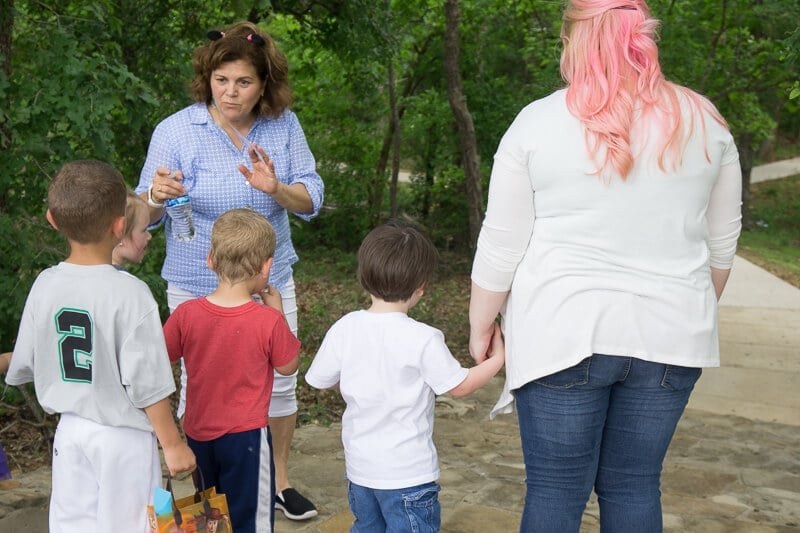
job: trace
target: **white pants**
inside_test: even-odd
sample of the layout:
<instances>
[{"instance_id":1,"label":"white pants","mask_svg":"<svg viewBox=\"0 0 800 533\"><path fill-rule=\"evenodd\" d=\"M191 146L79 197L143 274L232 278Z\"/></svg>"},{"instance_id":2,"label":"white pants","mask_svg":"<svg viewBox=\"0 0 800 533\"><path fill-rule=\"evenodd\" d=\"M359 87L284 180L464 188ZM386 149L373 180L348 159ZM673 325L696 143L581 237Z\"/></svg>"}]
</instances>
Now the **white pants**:
<instances>
[{"instance_id":1,"label":"white pants","mask_svg":"<svg viewBox=\"0 0 800 533\"><path fill-rule=\"evenodd\" d=\"M272 395L270 400L268 417L271 418L288 416L296 413L298 409L296 396L297 372L287 376L275 372ZM295 284L294 280L290 279L285 288L281 291L283 311L292 332L297 336L297 322L298 324ZM168 283L167 292L168 307L172 313L179 304L197 297L189 292ZM185 411L187 376L184 363L181 358L181 369L179 403L176 416L182 417Z\"/></svg>"},{"instance_id":2,"label":"white pants","mask_svg":"<svg viewBox=\"0 0 800 533\"><path fill-rule=\"evenodd\" d=\"M155 433L130 428L106 426L72 414L66 413L61 415L54 439L52 469L52 489L49 513L49 529L51 533L80 533L93 532L144 533L148 531L146 508L152 501L154 490L161 482L161 466Z\"/></svg>"}]
</instances>

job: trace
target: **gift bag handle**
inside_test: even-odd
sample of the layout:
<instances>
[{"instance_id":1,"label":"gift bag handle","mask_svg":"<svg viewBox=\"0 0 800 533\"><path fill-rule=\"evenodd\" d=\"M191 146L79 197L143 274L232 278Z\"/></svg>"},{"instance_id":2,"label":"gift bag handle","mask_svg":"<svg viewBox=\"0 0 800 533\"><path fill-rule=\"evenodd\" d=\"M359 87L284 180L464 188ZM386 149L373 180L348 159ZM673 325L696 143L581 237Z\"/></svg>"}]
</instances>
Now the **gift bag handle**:
<instances>
[{"instance_id":1,"label":"gift bag handle","mask_svg":"<svg viewBox=\"0 0 800 533\"><path fill-rule=\"evenodd\" d=\"M172 475L168 471L167 475L166 490L170 492L171 496L171 502L173 518L176 525L181 526L183 521L182 520L182 515L177 506L175 497L172 485Z\"/></svg>"},{"instance_id":2,"label":"gift bag handle","mask_svg":"<svg viewBox=\"0 0 800 533\"><path fill-rule=\"evenodd\" d=\"M203 509L205 514L210 514L211 510L211 506L209 501L205 494L206 489L201 469L198 467L192 472L192 476L195 489L194 501L197 503L203 502ZM198 483L198 477L199 479L199 486Z\"/></svg>"},{"instance_id":3,"label":"gift bag handle","mask_svg":"<svg viewBox=\"0 0 800 533\"><path fill-rule=\"evenodd\" d=\"M201 469L198 466L192 473L192 477L195 490L194 501L199 504L202 500L204 513L207 515L211 513L211 505L208 499L205 495L205 484ZM170 492L172 498L171 502L172 506L173 517L176 525L181 526L183 521L181 513L177 506L172 484L172 477L170 473L167 474L166 490Z\"/></svg>"}]
</instances>

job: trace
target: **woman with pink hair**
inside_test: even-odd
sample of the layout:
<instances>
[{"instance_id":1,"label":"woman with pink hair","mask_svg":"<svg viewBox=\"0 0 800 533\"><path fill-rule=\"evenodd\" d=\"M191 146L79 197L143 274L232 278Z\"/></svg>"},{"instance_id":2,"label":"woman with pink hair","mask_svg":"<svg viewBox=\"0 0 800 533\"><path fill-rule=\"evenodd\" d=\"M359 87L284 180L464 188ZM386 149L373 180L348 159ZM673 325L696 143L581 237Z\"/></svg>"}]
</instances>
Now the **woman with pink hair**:
<instances>
[{"instance_id":1,"label":"woman with pink hair","mask_svg":"<svg viewBox=\"0 0 800 533\"><path fill-rule=\"evenodd\" d=\"M593 489L598 496L602 531L661 532L660 477L664 456L702 368L719 366L717 302L729 275L741 226L741 179L737 148L724 120L707 98L663 78L655 38L658 25L643 0L570 0L563 17L561 71L567 87L528 105L519 113L499 143L492 170L488 206L473 265L470 310L470 352L477 362L485 359L497 314L501 314L507 352L505 389L492 415L517 409L526 471L527 490L521 532L579 532L582 513Z\"/></svg>"}]
</instances>

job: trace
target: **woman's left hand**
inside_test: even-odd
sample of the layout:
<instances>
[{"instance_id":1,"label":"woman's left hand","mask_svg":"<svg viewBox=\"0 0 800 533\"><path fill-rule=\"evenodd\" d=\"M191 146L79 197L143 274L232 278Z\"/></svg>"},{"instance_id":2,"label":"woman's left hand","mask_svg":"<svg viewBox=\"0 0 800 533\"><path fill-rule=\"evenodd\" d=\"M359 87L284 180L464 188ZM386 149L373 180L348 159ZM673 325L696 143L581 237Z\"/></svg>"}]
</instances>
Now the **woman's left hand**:
<instances>
[{"instance_id":1,"label":"woman's left hand","mask_svg":"<svg viewBox=\"0 0 800 533\"><path fill-rule=\"evenodd\" d=\"M254 143L250 145L248 152L252 163L253 170L251 171L244 165L238 165L239 171L243 174L249 185L268 194L272 195L278 191L280 183L275 174L273 161L269 157L264 149Z\"/></svg>"}]
</instances>

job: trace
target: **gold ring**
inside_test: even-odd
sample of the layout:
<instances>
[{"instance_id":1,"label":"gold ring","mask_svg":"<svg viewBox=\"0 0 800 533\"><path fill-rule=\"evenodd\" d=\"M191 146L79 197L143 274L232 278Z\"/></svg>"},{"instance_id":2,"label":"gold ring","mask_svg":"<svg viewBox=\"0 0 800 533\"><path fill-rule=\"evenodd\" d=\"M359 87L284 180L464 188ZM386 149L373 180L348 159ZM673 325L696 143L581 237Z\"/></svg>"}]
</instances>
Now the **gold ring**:
<instances>
[{"instance_id":1,"label":"gold ring","mask_svg":"<svg viewBox=\"0 0 800 533\"><path fill-rule=\"evenodd\" d=\"M160 185L159 186L158 192L162 192L163 187L164 186Z\"/></svg>"}]
</instances>

